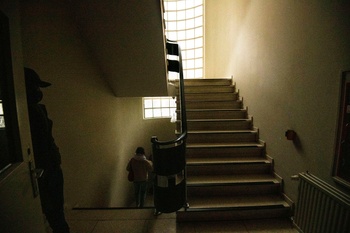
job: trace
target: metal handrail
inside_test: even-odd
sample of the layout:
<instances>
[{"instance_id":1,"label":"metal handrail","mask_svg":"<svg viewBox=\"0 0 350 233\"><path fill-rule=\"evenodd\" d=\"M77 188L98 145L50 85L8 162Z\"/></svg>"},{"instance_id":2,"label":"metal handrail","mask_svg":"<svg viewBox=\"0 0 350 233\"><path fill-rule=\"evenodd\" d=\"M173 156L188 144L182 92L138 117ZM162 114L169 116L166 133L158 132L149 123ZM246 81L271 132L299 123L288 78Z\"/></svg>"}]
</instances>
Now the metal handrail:
<instances>
[{"instance_id":1,"label":"metal handrail","mask_svg":"<svg viewBox=\"0 0 350 233\"><path fill-rule=\"evenodd\" d=\"M168 55L173 55L178 56L176 60L167 58L167 70L179 73L179 94L180 99L178 103L181 114L181 134L176 139L167 141L159 141L155 135L151 138L153 153L153 161L155 177L154 180L154 203L156 211L167 213L174 212L184 207L186 211L188 207L187 196L187 187L186 182L187 178L185 150L186 149L187 127L187 121L184 88L184 81L182 63L182 58L180 46L174 41L167 40L166 45Z\"/></svg>"},{"instance_id":2,"label":"metal handrail","mask_svg":"<svg viewBox=\"0 0 350 233\"><path fill-rule=\"evenodd\" d=\"M182 63L182 57L181 50L179 45L176 41L172 41L167 39L167 44L176 44L178 47L179 67L179 81L180 101L181 121L181 133L176 139L167 141L159 141L156 136L151 137L151 142L156 145L169 145L181 142L187 138L187 124L186 107L185 103L184 84L183 70Z\"/></svg>"}]
</instances>

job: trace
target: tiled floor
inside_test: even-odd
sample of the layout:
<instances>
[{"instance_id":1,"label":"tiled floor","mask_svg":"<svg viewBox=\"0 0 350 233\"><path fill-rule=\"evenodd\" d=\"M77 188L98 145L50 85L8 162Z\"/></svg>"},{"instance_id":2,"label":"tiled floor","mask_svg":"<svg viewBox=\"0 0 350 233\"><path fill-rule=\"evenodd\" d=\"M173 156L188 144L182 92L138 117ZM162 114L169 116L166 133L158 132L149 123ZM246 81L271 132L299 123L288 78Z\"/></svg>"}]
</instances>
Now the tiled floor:
<instances>
[{"instance_id":1,"label":"tiled floor","mask_svg":"<svg viewBox=\"0 0 350 233\"><path fill-rule=\"evenodd\" d=\"M71 210L65 215L73 233L205 233L209 232L240 233L297 233L298 231L293 228L291 222L286 219L243 220L239 221L205 222L183 223L176 223L176 217L175 213L169 214L162 214L158 216L153 216L153 209L116 209L94 210Z\"/></svg>"}]
</instances>

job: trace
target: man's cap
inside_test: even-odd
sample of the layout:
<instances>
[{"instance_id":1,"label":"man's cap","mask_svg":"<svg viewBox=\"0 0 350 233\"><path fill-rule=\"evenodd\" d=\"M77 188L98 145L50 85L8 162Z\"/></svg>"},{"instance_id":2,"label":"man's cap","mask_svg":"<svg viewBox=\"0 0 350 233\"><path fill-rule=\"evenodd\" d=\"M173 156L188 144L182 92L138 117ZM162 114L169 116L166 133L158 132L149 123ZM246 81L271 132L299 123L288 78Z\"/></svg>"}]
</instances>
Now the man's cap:
<instances>
[{"instance_id":1,"label":"man's cap","mask_svg":"<svg viewBox=\"0 0 350 233\"><path fill-rule=\"evenodd\" d=\"M28 86L32 85L31 86L43 87L41 88L47 87L51 85L51 83L47 82L41 80L38 74L32 69L25 67L24 69L26 85Z\"/></svg>"}]
</instances>

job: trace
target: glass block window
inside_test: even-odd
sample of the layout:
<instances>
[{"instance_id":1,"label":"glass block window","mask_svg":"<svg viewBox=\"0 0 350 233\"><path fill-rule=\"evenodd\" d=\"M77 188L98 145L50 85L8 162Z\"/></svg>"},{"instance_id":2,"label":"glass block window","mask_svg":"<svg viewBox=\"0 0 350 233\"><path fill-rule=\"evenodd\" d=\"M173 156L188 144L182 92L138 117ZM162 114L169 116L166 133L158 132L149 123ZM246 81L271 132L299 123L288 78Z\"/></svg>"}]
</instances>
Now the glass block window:
<instances>
[{"instance_id":1,"label":"glass block window","mask_svg":"<svg viewBox=\"0 0 350 233\"><path fill-rule=\"evenodd\" d=\"M5 121L3 109L2 104L2 100L0 100L0 128L5 128Z\"/></svg>"},{"instance_id":2,"label":"glass block window","mask_svg":"<svg viewBox=\"0 0 350 233\"><path fill-rule=\"evenodd\" d=\"M170 118L175 114L176 108L176 98L168 97L143 97L143 111L144 119L161 118Z\"/></svg>"},{"instance_id":3,"label":"glass block window","mask_svg":"<svg viewBox=\"0 0 350 233\"><path fill-rule=\"evenodd\" d=\"M204 54L203 50L204 44L204 5L203 0L164 0L165 15L164 13L166 28L165 32L167 38L178 42L181 48L182 54L184 74L184 78L203 78Z\"/></svg>"}]
</instances>

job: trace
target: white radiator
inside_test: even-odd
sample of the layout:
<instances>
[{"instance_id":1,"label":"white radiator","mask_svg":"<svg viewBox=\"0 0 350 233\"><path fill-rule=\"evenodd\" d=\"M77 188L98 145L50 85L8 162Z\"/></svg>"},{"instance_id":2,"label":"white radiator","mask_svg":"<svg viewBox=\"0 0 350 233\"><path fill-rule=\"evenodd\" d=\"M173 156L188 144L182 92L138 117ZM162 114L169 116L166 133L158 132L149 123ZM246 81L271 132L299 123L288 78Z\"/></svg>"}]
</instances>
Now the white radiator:
<instances>
[{"instance_id":1,"label":"white radiator","mask_svg":"<svg viewBox=\"0 0 350 233\"><path fill-rule=\"evenodd\" d=\"M350 233L350 196L326 183L313 175L308 173L299 173L299 191L294 220L294 224L299 231L305 233Z\"/></svg>"}]
</instances>

